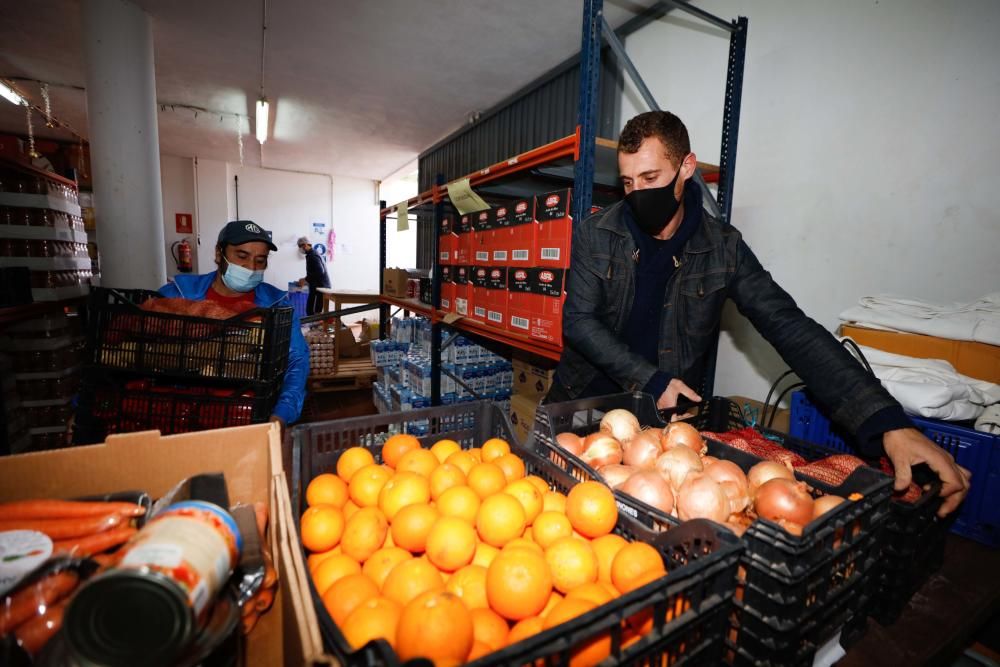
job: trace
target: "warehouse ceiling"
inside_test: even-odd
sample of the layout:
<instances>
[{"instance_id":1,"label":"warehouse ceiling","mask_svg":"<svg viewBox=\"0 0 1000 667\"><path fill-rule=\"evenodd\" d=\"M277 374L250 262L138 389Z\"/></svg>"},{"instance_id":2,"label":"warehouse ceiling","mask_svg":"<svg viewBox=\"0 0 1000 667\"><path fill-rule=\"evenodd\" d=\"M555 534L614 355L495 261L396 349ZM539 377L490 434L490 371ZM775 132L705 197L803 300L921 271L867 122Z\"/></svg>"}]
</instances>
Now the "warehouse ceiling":
<instances>
[{"instance_id":1,"label":"warehouse ceiling","mask_svg":"<svg viewBox=\"0 0 1000 667\"><path fill-rule=\"evenodd\" d=\"M245 161L255 165L381 179L412 162L421 151L462 126L473 113L488 109L579 51L582 0L272 0L268 2L263 91L272 103L270 138L261 149L252 135L252 126L244 120ZM224 113L251 116L260 89L263 0L134 0L152 16L157 90L160 146L164 154L239 162L236 119ZM51 113L87 137L87 118L79 0L0 0L0 76L51 81ZM0 99L0 132L26 135L25 110ZM608 23L617 28L651 2L605 1ZM70 140L68 131L49 128L36 116L35 135ZM38 83L14 81L37 106L44 106ZM189 105L213 110L199 113L173 105Z\"/></svg>"}]
</instances>

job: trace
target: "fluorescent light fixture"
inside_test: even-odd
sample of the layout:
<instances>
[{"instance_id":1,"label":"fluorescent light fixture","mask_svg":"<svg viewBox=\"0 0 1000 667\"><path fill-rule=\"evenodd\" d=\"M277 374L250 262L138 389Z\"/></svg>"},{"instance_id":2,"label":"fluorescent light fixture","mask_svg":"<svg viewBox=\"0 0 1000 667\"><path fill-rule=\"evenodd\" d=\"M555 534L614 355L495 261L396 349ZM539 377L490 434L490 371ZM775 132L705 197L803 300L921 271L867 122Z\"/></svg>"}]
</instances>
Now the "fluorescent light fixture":
<instances>
[{"instance_id":1,"label":"fluorescent light fixture","mask_svg":"<svg viewBox=\"0 0 1000 667\"><path fill-rule=\"evenodd\" d=\"M23 105L27 104L24 98L10 87L4 82L0 80L0 95L15 105Z\"/></svg>"},{"instance_id":2,"label":"fluorescent light fixture","mask_svg":"<svg viewBox=\"0 0 1000 667\"><path fill-rule=\"evenodd\" d=\"M257 101L256 108L256 126L255 128L257 141L262 144L267 140L267 134L269 111L269 104L266 99L262 98Z\"/></svg>"}]
</instances>

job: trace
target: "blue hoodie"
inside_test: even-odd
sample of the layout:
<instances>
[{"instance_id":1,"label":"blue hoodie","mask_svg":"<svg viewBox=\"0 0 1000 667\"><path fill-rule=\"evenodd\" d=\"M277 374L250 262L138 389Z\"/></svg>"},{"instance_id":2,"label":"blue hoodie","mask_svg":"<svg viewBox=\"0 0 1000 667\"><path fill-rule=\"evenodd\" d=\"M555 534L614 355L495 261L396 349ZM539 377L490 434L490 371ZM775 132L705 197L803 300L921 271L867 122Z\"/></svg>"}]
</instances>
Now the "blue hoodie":
<instances>
[{"instance_id":1,"label":"blue hoodie","mask_svg":"<svg viewBox=\"0 0 1000 667\"><path fill-rule=\"evenodd\" d=\"M309 370L309 350L301 331L299 317L293 313L288 364L278 401L273 410L273 414L279 417L287 424L295 422L300 416L305 396L305 385ZM195 275L177 274L172 281L157 290L165 297L178 297L193 300L204 300L205 296L215 279L217 272L207 274ZM255 305L259 307L291 307L287 293L267 283L262 283L255 288L254 295Z\"/></svg>"}]
</instances>

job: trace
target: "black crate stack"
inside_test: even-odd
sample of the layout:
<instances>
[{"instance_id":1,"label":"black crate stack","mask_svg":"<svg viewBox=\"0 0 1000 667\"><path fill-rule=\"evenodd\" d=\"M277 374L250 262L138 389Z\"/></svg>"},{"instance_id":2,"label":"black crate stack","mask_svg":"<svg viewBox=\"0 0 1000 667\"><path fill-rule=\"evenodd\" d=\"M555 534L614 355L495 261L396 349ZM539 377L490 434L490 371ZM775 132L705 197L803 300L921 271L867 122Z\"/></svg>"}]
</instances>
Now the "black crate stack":
<instances>
[{"instance_id":1,"label":"black crate stack","mask_svg":"<svg viewBox=\"0 0 1000 667\"><path fill-rule=\"evenodd\" d=\"M93 288L88 304L87 359L74 439L79 444L97 442L114 433L156 429L164 435L263 422L269 418L277 400L288 362L293 308L257 308L225 320L143 310L139 305L160 295L146 290Z\"/></svg>"}]
</instances>

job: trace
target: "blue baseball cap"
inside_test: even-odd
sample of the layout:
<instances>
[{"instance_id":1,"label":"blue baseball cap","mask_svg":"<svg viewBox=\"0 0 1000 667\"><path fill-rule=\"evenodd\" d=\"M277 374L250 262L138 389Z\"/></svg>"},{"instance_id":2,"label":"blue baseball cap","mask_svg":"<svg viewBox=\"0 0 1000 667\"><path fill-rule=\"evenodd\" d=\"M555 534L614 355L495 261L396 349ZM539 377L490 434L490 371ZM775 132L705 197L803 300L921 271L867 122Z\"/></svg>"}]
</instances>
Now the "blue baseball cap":
<instances>
[{"instance_id":1,"label":"blue baseball cap","mask_svg":"<svg viewBox=\"0 0 1000 667\"><path fill-rule=\"evenodd\" d=\"M229 222L223 227L218 236L218 243L225 245L241 245L245 243L257 241L266 243L273 252L279 250L273 243L271 239L271 232L265 230L252 221L246 220L238 220Z\"/></svg>"}]
</instances>

